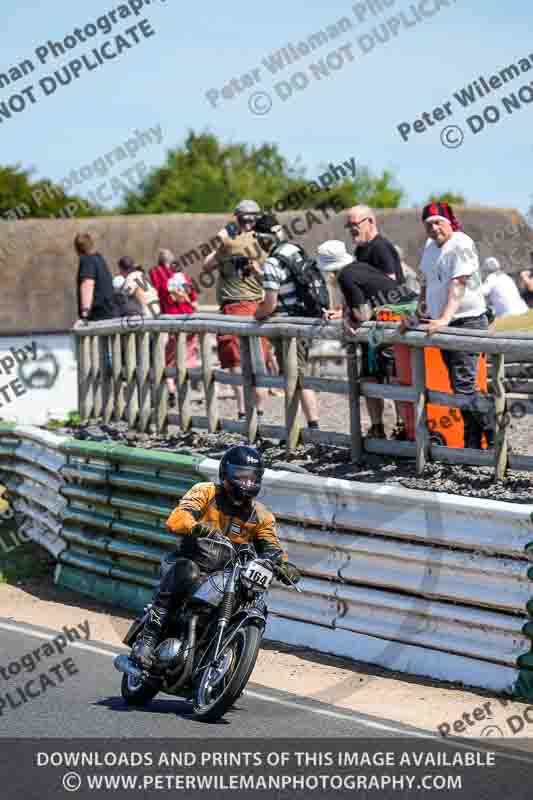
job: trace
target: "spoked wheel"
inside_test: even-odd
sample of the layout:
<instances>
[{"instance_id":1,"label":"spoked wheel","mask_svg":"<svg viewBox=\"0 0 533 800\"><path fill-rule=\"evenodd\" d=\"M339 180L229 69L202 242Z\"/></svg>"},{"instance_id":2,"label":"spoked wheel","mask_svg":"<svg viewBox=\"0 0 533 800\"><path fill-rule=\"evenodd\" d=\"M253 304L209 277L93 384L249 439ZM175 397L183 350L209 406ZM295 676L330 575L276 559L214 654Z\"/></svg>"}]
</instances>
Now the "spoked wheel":
<instances>
[{"instance_id":1,"label":"spoked wheel","mask_svg":"<svg viewBox=\"0 0 533 800\"><path fill-rule=\"evenodd\" d=\"M135 678L134 676L124 673L122 677L121 690L122 696L128 705L140 707L147 705L155 696L159 690L159 686L148 683L143 678Z\"/></svg>"},{"instance_id":2,"label":"spoked wheel","mask_svg":"<svg viewBox=\"0 0 533 800\"><path fill-rule=\"evenodd\" d=\"M208 667L201 671L194 698L194 717L199 720L212 721L219 719L235 702L242 693L254 668L258 653L262 636L262 630L254 624L247 624L242 627L227 647L223 649L221 655L216 664L211 662Z\"/></svg>"}]
</instances>

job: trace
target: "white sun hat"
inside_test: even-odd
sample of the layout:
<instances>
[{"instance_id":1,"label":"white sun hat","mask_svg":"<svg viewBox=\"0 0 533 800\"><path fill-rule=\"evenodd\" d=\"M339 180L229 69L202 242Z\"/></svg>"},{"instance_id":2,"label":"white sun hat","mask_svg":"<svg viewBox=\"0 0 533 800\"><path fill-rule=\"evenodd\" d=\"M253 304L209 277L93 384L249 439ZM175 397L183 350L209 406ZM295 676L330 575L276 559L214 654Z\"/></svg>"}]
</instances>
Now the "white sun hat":
<instances>
[{"instance_id":1,"label":"white sun hat","mask_svg":"<svg viewBox=\"0 0 533 800\"><path fill-rule=\"evenodd\" d=\"M341 268L354 261L354 256L347 252L345 242L338 240L329 240L318 246L319 265L320 269L325 272L341 270Z\"/></svg>"}]
</instances>

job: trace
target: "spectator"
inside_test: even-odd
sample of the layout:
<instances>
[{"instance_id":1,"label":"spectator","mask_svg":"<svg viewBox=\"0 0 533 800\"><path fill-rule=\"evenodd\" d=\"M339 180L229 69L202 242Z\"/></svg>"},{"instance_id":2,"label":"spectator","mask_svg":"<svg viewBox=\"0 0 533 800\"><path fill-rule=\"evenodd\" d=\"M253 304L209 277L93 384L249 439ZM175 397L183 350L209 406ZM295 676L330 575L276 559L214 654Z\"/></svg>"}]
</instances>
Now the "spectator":
<instances>
[{"instance_id":1,"label":"spectator","mask_svg":"<svg viewBox=\"0 0 533 800\"><path fill-rule=\"evenodd\" d=\"M520 273L519 284L521 295L529 308L533 308L533 270L529 269L530 270L525 270ZM533 265L533 251L530 254L530 260Z\"/></svg>"},{"instance_id":2,"label":"spectator","mask_svg":"<svg viewBox=\"0 0 533 800\"><path fill-rule=\"evenodd\" d=\"M327 282L330 299L330 310L335 310L342 312L343 304L342 293L338 284L338 274L340 270L345 264L350 263L354 260L353 256L348 254L344 243L336 240L330 240L323 243L319 246L317 251L319 267L323 273Z\"/></svg>"},{"instance_id":3,"label":"spectator","mask_svg":"<svg viewBox=\"0 0 533 800\"><path fill-rule=\"evenodd\" d=\"M176 314L194 314L198 309L197 291L193 287L191 279L185 274L182 268L177 262L173 262L172 266L175 270L174 274L169 280L167 286L167 290L174 301L176 305ZM186 368L193 369L198 366L199 349L198 336L193 334L187 336Z\"/></svg>"},{"instance_id":4,"label":"spectator","mask_svg":"<svg viewBox=\"0 0 533 800\"><path fill-rule=\"evenodd\" d=\"M358 262L365 262L382 272L386 276L400 284L405 283L400 258L395 248L391 242L379 234L374 211L367 206L359 205L348 210L345 228L349 229L355 246L354 254Z\"/></svg>"},{"instance_id":5,"label":"spectator","mask_svg":"<svg viewBox=\"0 0 533 800\"><path fill-rule=\"evenodd\" d=\"M482 285L482 291L487 303L493 310L495 318L510 314L522 314L528 312L528 306L521 296L513 279L503 271L499 261L492 256L484 260L482 267L482 275L486 275Z\"/></svg>"},{"instance_id":6,"label":"spectator","mask_svg":"<svg viewBox=\"0 0 533 800\"><path fill-rule=\"evenodd\" d=\"M404 261L404 254L402 248L397 245L394 245L400 259L402 270L405 280L405 285L408 290L416 294L420 294L420 281L417 272Z\"/></svg>"},{"instance_id":7,"label":"spectator","mask_svg":"<svg viewBox=\"0 0 533 800\"><path fill-rule=\"evenodd\" d=\"M178 270L172 251L165 249L160 249L158 256L158 264L151 269L149 275L152 283L158 294L162 315L177 315L194 313L197 308L197 292L193 287L190 280L183 272ZM170 335L165 348L165 367L171 369L177 367L177 339L175 335ZM175 408L177 404L176 383L174 378L167 378L167 386L169 393L169 406ZM187 337L187 346L188 350L187 367L197 364L192 361L194 346L191 340L195 339L194 335ZM183 282L174 280L178 275L182 276Z\"/></svg>"},{"instance_id":8,"label":"spectator","mask_svg":"<svg viewBox=\"0 0 533 800\"><path fill-rule=\"evenodd\" d=\"M261 263L266 259L254 237L254 229L256 221L261 212L257 202L250 200L242 200L234 211L236 222L231 222L216 235L219 242L219 247L204 260L204 271L211 272L218 269L217 292L217 300L222 314L233 315L253 316L263 296L262 275ZM231 335L219 335L217 339L219 360L222 368L227 369L234 374L240 374L240 351L238 337ZM242 386L232 386L237 403L239 419L244 420L246 416ZM256 389L256 403L258 416L263 417L266 394L265 389ZM270 363L268 342L262 338L261 342L265 363Z\"/></svg>"},{"instance_id":9,"label":"spectator","mask_svg":"<svg viewBox=\"0 0 533 800\"><path fill-rule=\"evenodd\" d=\"M474 241L462 232L450 205L444 202L427 204L422 211L422 219L429 239L426 243L420 266L423 283L419 301L418 316L429 316L428 335L448 326L464 329L488 329L486 305L481 285L478 256ZM442 350L442 355L448 370L453 391L457 394L464 395L474 400L477 394L477 378L479 354ZM480 449L484 431L490 447L493 441L493 434L487 428L482 415L475 408L461 409L464 423L464 448Z\"/></svg>"},{"instance_id":10,"label":"spectator","mask_svg":"<svg viewBox=\"0 0 533 800\"><path fill-rule=\"evenodd\" d=\"M265 214L256 222L255 235L261 247L268 256L263 265L263 285L265 292L264 300L258 304L255 313L256 319L260 321L266 319L276 312L294 316L297 305L296 287L286 265L277 256L290 260L303 252L299 247L284 238L283 228L272 214ZM309 429L319 429L318 410L315 392L300 386L306 371L308 360L309 344L300 338L297 342L297 351L298 373L300 385L298 394ZM274 341L274 347L280 374L284 373L283 339L277 337Z\"/></svg>"},{"instance_id":11,"label":"spectator","mask_svg":"<svg viewBox=\"0 0 533 800\"><path fill-rule=\"evenodd\" d=\"M128 295L123 290L125 278L121 273L113 279L114 297L116 312L119 317L137 317L142 315L142 307L136 298Z\"/></svg>"},{"instance_id":12,"label":"spectator","mask_svg":"<svg viewBox=\"0 0 533 800\"><path fill-rule=\"evenodd\" d=\"M327 258L336 259L341 268L337 279L344 298L344 312L336 310L325 313L326 319L337 319L343 316L346 331L352 335L362 323L371 319L373 308L392 302L398 302L399 290L397 281L387 276L379 269L367 263L355 261L346 251L343 242L328 242L320 247L321 259ZM361 346L361 361L359 378L370 383L382 383L386 380L389 369L387 361L387 352L373 349L364 342ZM371 422L371 426L367 435L372 438L386 439L383 419L384 403L382 398L369 398L365 398ZM406 439L405 430L398 415L397 427L393 434L394 439ZM402 299L406 303L412 297L404 292ZM327 244L329 253L323 252ZM388 357L389 364L392 359Z\"/></svg>"},{"instance_id":13,"label":"spectator","mask_svg":"<svg viewBox=\"0 0 533 800\"><path fill-rule=\"evenodd\" d=\"M79 266L77 280L77 288L78 316L80 320L91 321L110 319L116 315L112 277L105 260L99 252L95 251L94 240L88 232L75 236L74 246L79 258Z\"/></svg>"},{"instance_id":14,"label":"spectator","mask_svg":"<svg viewBox=\"0 0 533 800\"><path fill-rule=\"evenodd\" d=\"M127 256L123 256L118 262L120 273L124 280L121 291L128 297L136 300L140 310L140 314L144 317L158 317L160 314L160 305L157 291L147 280L142 267L136 266L131 258Z\"/></svg>"}]
</instances>

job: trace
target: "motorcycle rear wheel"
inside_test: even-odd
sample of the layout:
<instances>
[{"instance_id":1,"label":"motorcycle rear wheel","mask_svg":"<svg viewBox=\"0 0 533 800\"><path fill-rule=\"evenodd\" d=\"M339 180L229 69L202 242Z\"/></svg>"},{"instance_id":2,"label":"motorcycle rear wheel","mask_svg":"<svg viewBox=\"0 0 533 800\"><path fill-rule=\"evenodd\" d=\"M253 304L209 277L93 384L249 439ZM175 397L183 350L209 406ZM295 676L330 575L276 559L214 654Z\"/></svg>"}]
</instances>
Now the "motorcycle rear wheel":
<instances>
[{"instance_id":1,"label":"motorcycle rear wheel","mask_svg":"<svg viewBox=\"0 0 533 800\"><path fill-rule=\"evenodd\" d=\"M210 722L220 719L235 702L244 690L255 665L262 637L262 629L255 624L249 623L241 628L227 648L223 648L218 668L210 666L203 671L195 692L193 702L193 715L195 719ZM227 639L232 634L230 630Z\"/></svg>"}]
</instances>

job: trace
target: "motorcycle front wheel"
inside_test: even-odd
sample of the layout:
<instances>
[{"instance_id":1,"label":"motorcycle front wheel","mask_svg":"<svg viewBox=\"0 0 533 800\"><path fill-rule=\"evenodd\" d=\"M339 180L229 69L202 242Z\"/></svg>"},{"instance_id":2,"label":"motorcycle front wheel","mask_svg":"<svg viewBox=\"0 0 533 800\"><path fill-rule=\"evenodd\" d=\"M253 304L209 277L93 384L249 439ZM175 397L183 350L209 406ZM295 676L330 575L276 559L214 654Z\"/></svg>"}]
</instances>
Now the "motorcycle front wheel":
<instances>
[{"instance_id":1,"label":"motorcycle front wheel","mask_svg":"<svg viewBox=\"0 0 533 800\"><path fill-rule=\"evenodd\" d=\"M233 640L226 647L222 647L221 654L216 665L211 661L207 667L200 673L200 678L196 688L193 703L193 712L194 718L204 721L214 721L220 718L235 702L244 690L255 665L260 646L262 635L262 629L255 624L249 623L240 628ZM227 638L231 637L231 630Z\"/></svg>"}]
</instances>

